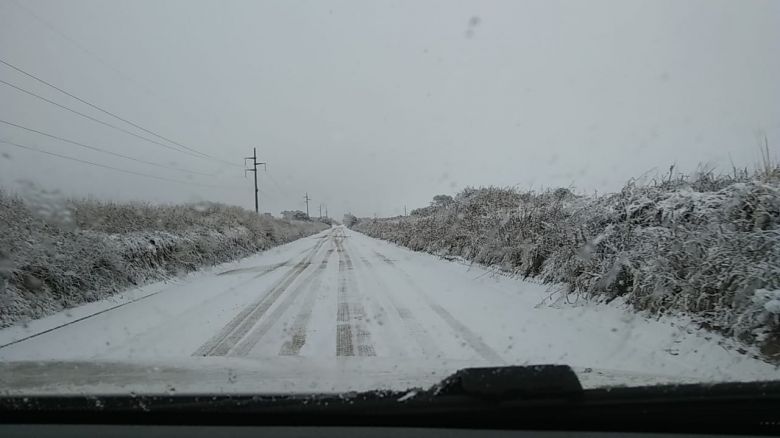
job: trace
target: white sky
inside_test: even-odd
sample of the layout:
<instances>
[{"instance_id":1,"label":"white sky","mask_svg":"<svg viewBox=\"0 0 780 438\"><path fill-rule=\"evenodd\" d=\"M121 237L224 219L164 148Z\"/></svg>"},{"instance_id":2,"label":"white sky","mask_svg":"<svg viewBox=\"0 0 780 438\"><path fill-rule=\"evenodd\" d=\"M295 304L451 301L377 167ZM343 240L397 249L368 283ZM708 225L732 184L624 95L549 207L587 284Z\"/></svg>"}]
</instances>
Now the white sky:
<instances>
[{"instance_id":1,"label":"white sky","mask_svg":"<svg viewBox=\"0 0 780 438\"><path fill-rule=\"evenodd\" d=\"M776 154L780 123L780 2L771 0L555 1L211 1L0 0L0 57L56 85L180 143L238 164L256 145L261 159L268 162L268 174L261 174L261 211L304 209L303 194L308 190L314 215L319 203L328 203L330 215L339 218L348 209L361 216L397 214L424 205L437 193L453 193L468 185L536 187L575 186L578 191L616 191L627 179L666 169L674 162L682 170L694 170L700 162L722 167L749 166L759 160L758 136L766 134ZM118 173L0 144L0 185L16 188L20 179L68 194L162 202L213 200L253 208L251 182L240 169L176 153L78 117L0 84L0 119L142 159L218 175L213 177L194 176L106 156L0 124L0 139L139 172L235 188L203 188ZM2 65L0 78L111 123L119 123Z\"/></svg>"}]
</instances>

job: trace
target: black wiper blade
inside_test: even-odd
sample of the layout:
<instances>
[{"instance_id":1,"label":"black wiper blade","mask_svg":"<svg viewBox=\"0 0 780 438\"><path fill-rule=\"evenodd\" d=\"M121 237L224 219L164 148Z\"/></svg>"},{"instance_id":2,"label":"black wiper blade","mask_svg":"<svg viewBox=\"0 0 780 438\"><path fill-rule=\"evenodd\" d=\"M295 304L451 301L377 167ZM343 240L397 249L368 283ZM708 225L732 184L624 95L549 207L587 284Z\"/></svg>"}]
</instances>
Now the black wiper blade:
<instances>
[{"instance_id":1,"label":"black wiper blade","mask_svg":"<svg viewBox=\"0 0 780 438\"><path fill-rule=\"evenodd\" d=\"M438 384L431 388L427 393L436 397L455 396L466 396L480 399L493 400L502 400L576 396L584 392L576 373L567 365L534 365L532 366L515 366L472 368L464 368L444 379Z\"/></svg>"}]
</instances>

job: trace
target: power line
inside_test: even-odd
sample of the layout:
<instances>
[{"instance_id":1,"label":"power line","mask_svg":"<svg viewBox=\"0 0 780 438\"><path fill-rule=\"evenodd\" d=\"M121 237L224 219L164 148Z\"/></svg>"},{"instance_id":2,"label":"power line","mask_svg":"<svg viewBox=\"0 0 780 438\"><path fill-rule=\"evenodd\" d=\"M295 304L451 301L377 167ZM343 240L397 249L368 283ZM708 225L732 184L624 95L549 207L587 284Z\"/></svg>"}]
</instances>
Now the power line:
<instances>
[{"instance_id":1,"label":"power line","mask_svg":"<svg viewBox=\"0 0 780 438\"><path fill-rule=\"evenodd\" d=\"M20 125L15 123L0 119L0 123L4 124L51 138L87 149L106 154L141 163L171 170L204 176L213 176L211 174L183 169L135 158L130 156L110 151L83 143L31 128Z\"/></svg>"},{"instance_id":2,"label":"power line","mask_svg":"<svg viewBox=\"0 0 780 438\"><path fill-rule=\"evenodd\" d=\"M149 87L121 70L105 59L94 52L74 38L67 34L61 29L42 17L26 6L15 0L11 0L12 3L36 20L50 31L69 43L80 51L96 60L106 68L114 73L120 78L133 85L145 93L161 102L165 100L171 101L169 98L165 99ZM192 113L183 108L179 108L179 111L191 119L196 119Z\"/></svg>"},{"instance_id":3,"label":"power line","mask_svg":"<svg viewBox=\"0 0 780 438\"><path fill-rule=\"evenodd\" d=\"M68 160L103 168L129 174L139 176L170 182L187 185L213 188L234 190L238 188L233 186L224 186L205 184L187 181L178 180L140 172L119 168L113 166L97 163L44 150L6 140L0 139L0 143L11 145L20 148Z\"/></svg>"},{"instance_id":4,"label":"power line","mask_svg":"<svg viewBox=\"0 0 780 438\"><path fill-rule=\"evenodd\" d=\"M109 69L127 81L143 88L145 92L154 95L150 90L107 62L102 58L65 33L57 27L37 14L31 9L15 0L11 0L12 3L32 17L51 31L70 43L81 51L97 60L99 62L105 67Z\"/></svg>"},{"instance_id":5,"label":"power line","mask_svg":"<svg viewBox=\"0 0 780 438\"><path fill-rule=\"evenodd\" d=\"M153 97L160 101L162 100L160 96L147 86L119 69L115 66L88 48L56 26L49 21L43 18L28 7L15 0L10 0L13 4L36 20L50 31L69 43L87 55L91 57L124 80L140 89L148 95ZM191 112L181 108L178 110L193 120L195 118ZM234 163L222 163L234 166L238 166ZM202 158L201 154L197 156Z\"/></svg>"},{"instance_id":6,"label":"power line","mask_svg":"<svg viewBox=\"0 0 780 438\"><path fill-rule=\"evenodd\" d=\"M204 153L184 145L143 127L99 106L83 99L36 76L8 62L0 57L0 63L9 67L20 73L25 75L70 97L108 115L126 123L145 132L182 148L201 155L204 157L230 165L240 167L239 165L226 161L220 159Z\"/></svg>"},{"instance_id":7,"label":"power line","mask_svg":"<svg viewBox=\"0 0 780 438\"><path fill-rule=\"evenodd\" d=\"M267 173L266 174L273 184L277 189L279 191L280 195L289 197L289 193L279 185L279 184L271 174Z\"/></svg>"},{"instance_id":8,"label":"power line","mask_svg":"<svg viewBox=\"0 0 780 438\"><path fill-rule=\"evenodd\" d=\"M171 146L132 132L123 128L98 119L63 105L30 91L1 79L0 78L0 83L11 87L21 92L37 98L48 103L98 123L138 138L178 152L185 152ZM191 153L188 154L198 158L203 158L202 156Z\"/></svg>"}]
</instances>

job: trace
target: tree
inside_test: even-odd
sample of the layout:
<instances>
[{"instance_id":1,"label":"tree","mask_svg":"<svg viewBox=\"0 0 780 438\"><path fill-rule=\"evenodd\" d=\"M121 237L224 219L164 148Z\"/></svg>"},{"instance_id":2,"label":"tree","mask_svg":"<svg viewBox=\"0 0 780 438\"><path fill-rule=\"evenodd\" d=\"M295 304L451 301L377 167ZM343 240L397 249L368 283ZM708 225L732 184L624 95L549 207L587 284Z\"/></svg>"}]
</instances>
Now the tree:
<instances>
[{"instance_id":1,"label":"tree","mask_svg":"<svg viewBox=\"0 0 780 438\"><path fill-rule=\"evenodd\" d=\"M298 210L293 211L282 211L281 213L284 219L289 220L299 220L306 221L310 220L309 216L305 212Z\"/></svg>"},{"instance_id":2,"label":"tree","mask_svg":"<svg viewBox=\"0 0 780 438\"><path fill-rule=\"evenodd\" d=\"M357 217L356 217L350 213L346 213L343 218L343 224L349 228L350 228L356 224L358 223L358 221Z\"/></svg>"},{"instance_id":3,"label":"tree","mask_svg":"<svg viewBox=\"0 0 780 438\"><path fill-rule=\"evenodd\" d=\"M454 202L452 196L440 194L433 197L433 201L431 202L431 206L436 208L445 207L453 203Z\"/></svg>"},{"instance_id":4,"label":"tree","mask_svg":"<svg viewBox=\"0 0 780 438\"><path fill-rule=\"evenodd\" d=\"M424 207L413 209L411 210L410 215L413 216L425 216L429 215L433 213L434 209L434 208L430 206L428 207Z\"/></svg>"}]
</instances>

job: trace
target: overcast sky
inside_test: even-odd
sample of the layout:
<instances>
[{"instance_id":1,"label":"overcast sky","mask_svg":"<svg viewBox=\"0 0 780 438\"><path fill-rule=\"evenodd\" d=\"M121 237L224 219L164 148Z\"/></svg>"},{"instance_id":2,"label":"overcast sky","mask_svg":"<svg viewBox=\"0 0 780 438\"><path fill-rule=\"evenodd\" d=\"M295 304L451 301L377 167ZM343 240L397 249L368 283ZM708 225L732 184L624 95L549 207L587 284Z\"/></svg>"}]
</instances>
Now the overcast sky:
<instances>
[{"instance_id":1,"label":"overcast sky","mask_svg":"<svg viewBox=\"0 0 780 438\"><path fill-rule=\"evenodd\" d=\"M327 203L332 217L349 210L360 216L397 214L424 205L437 193L454 193L466 186L494 185L536 188L573 185L580 192L617 190L629 178L666 171L673 162L682 170L694 170L700 162L722 167L753 165L759 158L758 138L766 133L775 154L780 137L780 9L779 1L624 1L420 1L210 1L0 0L0 58L145 128L191 148L238 165L257 146L260 160L268 162L268 173L261 173L261 211L304 209L303 194L309 192L313 215L320 203ZM98 153L0 123L0 139L62 155L193 184L156 180L66 160L0 143L0 184L17 190L20 179L68 194L165 202L208 200L253 207L251 182L241 168L176 152L90 121L0 84L0 119L143 160L215 176L194 175ZM33 80L1 64L0 79L143 136L152 137Z\"/></svg>"}]
</instances>

